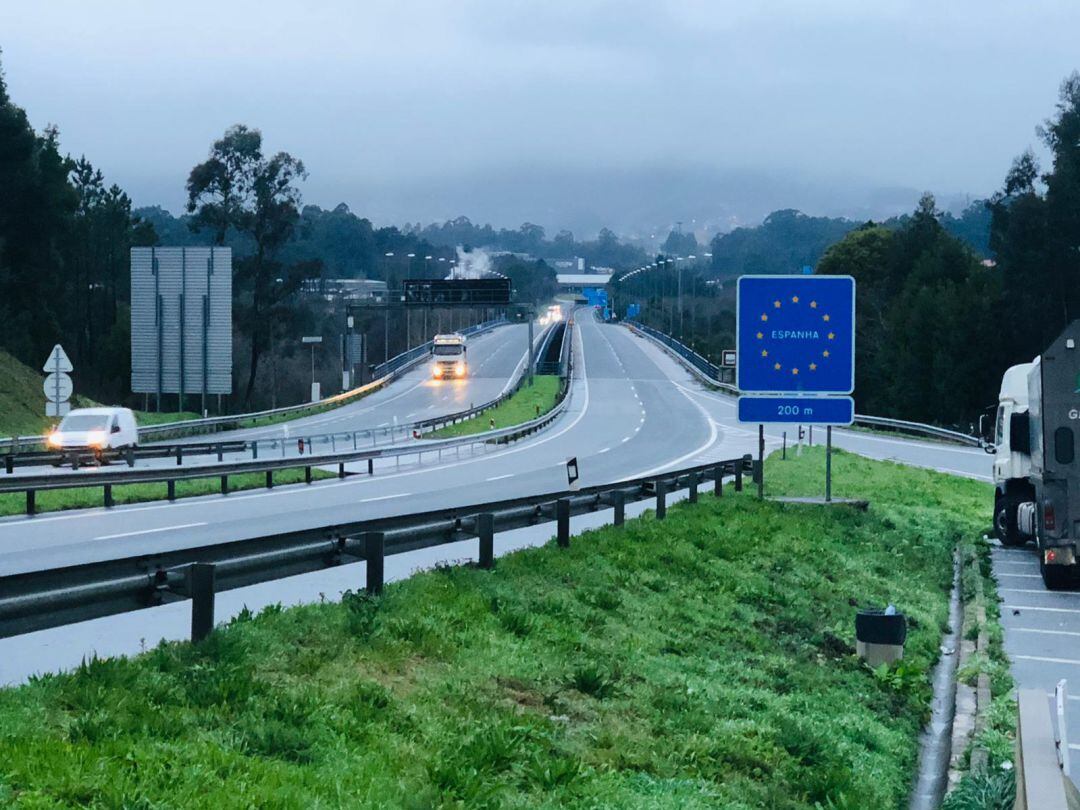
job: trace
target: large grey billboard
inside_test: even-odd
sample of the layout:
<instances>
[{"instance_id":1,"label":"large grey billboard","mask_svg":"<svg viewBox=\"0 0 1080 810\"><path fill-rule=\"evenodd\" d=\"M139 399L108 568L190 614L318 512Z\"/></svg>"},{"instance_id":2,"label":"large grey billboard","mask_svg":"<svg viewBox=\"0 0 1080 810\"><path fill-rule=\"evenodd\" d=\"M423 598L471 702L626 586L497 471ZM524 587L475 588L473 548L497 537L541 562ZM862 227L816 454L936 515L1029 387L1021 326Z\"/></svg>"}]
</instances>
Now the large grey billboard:
<instances>
[{"instance_id":1,"label":"large grey billboard","mask_svg":"<svg viewBox=\"0 0 1080 810\"><path fill-rule=\"evenodd\" d=\"M193 395L228 394L232 392L232 255L229 247L138 247L131 249L131 323L132 391L136 393Z\"/></svg>"}]
</instances>

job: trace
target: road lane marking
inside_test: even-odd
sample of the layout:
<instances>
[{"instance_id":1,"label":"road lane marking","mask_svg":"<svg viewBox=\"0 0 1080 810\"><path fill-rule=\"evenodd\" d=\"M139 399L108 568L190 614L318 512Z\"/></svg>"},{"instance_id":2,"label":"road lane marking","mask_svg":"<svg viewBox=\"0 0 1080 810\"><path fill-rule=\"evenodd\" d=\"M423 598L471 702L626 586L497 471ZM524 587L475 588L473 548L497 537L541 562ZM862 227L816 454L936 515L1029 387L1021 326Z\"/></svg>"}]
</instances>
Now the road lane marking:
<instances>
[{"instance_id":1,"label":"road lane marking","mask_svg":"<svg viewBox=\"0 0 1080 810\"><path fill-rule=\"evenodd\" d=\"M1063 596L1080 596L1080 594L1069 592L1051 591L1044 589L1030 589L1005 587L1003 588L997 588L999 592L1023 593L1038 594L1053 594Z\"/></svg>"},{"instance_id":2,"label":"road lane marking","mask_svg":"<svg viewBox=\"0 0 1080 810\"><path fill-rule=\"evenodd\" d=\"M392 499L406 497L410 497L412 493L400 493L394 494L369 498L361 499L359 501L365 503Z\"/></svg>"},{"instance_id":3,"label":"road lane marking","mask_svg":"<svg viewBox=\"0 0 1080 810\"><path fill-rule=\"evenodd\" d=\"M1020 632L1037 634L1054 635L1072 637L1080 637L1080 632L1073 631L1053 630L1047 630L1031 628L1022 628L1020 627L1014 628L1009 627L1009 633Z\"/></svg>"},{"instance_id":4,"label":"road lane marking","mask_svg":"<svg viewBox=\"0 0 1080 810\"><path fill-rule=\"evenodd\" d=\"M1038 662L1080 666L1080 659L1072 659L1049 657L1036 656L1018 655L1014 654L1009 657L1015 659Z\"/></svg>"},{"instance_id":5,"label":"road lane marking","mask_svg":"<svg viewBox=\"0 0 1080 810\"><path fill-rule=\"evenodd\" d=\"M486 481L489 482L508 478L513 477L514 474L504 474L487 478Z\"/></svg>"},{"instance_id":6,"label":"road lane marking","mask_svg":"<svg viewBox=\"0 0 1080 810\"><path fill-rule=\"evenodd\" d=\"M120 533L98 536L93 539L97 540L115 539L134 536L148 534L198 527L207 525L206 521L193 523L182 524L164 527Z\"/></svg>"},{"instance_id":7,"label":"road lane marking","mask_svg":"<svg viewBox=\"0 0 1080 810\"><path fill-rule=\"evenodd\" d=\"M1026 578L1041 579L1041 575L1039 574L1009 573L1005 572L998 572L994 575L998 578L1006 577L1021 578Z\"/></svg>"}]
</instances>

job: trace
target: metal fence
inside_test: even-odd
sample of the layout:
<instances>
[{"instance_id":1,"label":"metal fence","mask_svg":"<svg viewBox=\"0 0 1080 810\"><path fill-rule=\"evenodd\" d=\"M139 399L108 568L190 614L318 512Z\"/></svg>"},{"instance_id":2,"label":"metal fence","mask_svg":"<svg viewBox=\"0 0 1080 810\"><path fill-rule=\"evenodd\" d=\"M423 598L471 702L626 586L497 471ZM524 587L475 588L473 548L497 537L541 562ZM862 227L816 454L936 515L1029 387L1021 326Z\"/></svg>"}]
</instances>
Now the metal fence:
<instances>
[{"instance_id":1,"label":"metal fence","mask_svg":"<svg viewBox=\"0 0 1080 810\"><path fill-rule=\"evenodd\" d=\"M356 561L366 561L366 592L377 595L384 586L384 556L475 538L479 541L478 565L489 569L494 563L494 533L554 521L558 545L570 545L570 516L612 507L616 526L624 523L626 503L655 498L655 517L665 519L668 493L686 488L691 502L697 501L699 486L711 480L715 495L722 495L724 478L734 476L735 490L742 490L744 472L761 473L749 455L650 476L584 488L367 520L347 520L328 525L200 547L161 552L0 577L0 638L185 599L192 599L192 638L198 641L213 628L214 593Z\"/></svg>"}]
</instances>

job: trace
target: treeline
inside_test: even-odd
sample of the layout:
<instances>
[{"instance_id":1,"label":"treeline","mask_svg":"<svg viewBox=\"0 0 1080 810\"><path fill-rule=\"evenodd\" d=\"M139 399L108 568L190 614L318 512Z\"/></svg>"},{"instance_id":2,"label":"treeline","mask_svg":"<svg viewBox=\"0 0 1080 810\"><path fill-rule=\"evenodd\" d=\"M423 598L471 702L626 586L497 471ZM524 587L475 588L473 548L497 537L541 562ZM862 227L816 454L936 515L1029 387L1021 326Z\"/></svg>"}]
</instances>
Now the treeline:
<instances>
[{"instance_id":1,"label":"treeline","mask_svg":"<svg viewBox=\"0 0 1080 810\"><path fill-rule=\"evenodd\" d=\"M1080 317L1080 158L1080 74L1074 73L1063 82L1056 111L1037 131L1053 158L1049 171L1042 172L1030 150L1018 157L1008 172L1002 189L986 204L993 263L982 264L969 247L947 233L928 196L899 231L870 226L856 230L826 253L818 272L851 274L859 280L857 398L863 412L967 426L975 425L981 412L995 404L1002 374L1008 366L1033 359L1073 319Z\"/></svg>"},{"instance_id":2,"label":"treeline","mask_svg":"<svg viewBox=\"0 0 1080 810\"><path fill-rule=\"evenodd\" d=\"M844 218L814 217L793 209L773 211L759 226L738 228L713 238L709 246L711 270L716 277L731 278L746 274L776 274L798 272L805 266L816 266L827 249L861 224ZM937 214L938 222L947 233L960 239L982 257L990 254L990 212L984 200L971 202L958 217L948 212ZM899 230L907 225L912 216L905 215L886 219L879 225L891 230ZM678 252L669 250L665 244L665 253Z\"/></svg>"},{"instance_id":3,"label":"treeline","mask_svg":"<svg viewBox=\"0 0 1080 810\"><path fill-rule=\"evenodd\" d=\"M109 400L125 395L130 380L129 249L132 245L152 245L157 241L153 228L132 214L130 199L118 186L106 184L103 175L84 158L74 159L60 153L58 130L50 128L40 135L33 130L24 111L12 102L0 72L0 346L31 367L40 369L54 344L62 342L74 362L77 389Z\"/></svg>"}]
</instances>

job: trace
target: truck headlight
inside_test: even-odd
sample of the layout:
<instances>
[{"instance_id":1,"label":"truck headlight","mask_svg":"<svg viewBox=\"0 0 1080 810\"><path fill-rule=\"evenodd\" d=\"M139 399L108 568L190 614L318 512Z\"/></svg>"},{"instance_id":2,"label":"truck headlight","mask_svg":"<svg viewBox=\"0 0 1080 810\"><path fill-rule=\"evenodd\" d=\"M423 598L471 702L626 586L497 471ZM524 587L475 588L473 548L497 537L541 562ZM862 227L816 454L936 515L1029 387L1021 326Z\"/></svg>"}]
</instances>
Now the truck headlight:
<instances>
[{"instance_id":1,"label":"truck headlight","mask_svg":"<svg viewBox=\"0 0 1080 810\"><path fill-rule=\"evenodd\" d=\"M437 363L433 364L432 371L434 377L441 377L443 373L442 367Z\"/></svg>"},{"instance_id":2,"label":"truck headlight","mask_svg":"<svg viewBox=\"0 0 1080 810\"><path fill-rule=\"evenodd\" d=\"M458 362L455 367L455 375L459 377L463 376L465 373L465 367L464 363Z\"/></svg>"}]
</instances>

